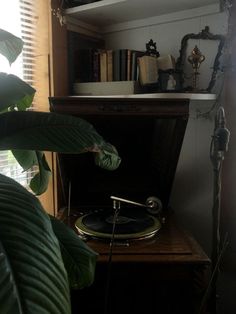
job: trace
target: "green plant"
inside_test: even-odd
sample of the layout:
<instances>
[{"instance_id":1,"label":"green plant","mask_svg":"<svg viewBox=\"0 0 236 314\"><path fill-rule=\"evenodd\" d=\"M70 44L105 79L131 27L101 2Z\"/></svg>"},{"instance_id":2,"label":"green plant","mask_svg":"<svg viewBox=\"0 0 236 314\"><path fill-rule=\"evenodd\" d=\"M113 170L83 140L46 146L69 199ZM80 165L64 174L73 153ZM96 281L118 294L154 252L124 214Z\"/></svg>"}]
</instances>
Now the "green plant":
<instances>
[{"instance_id":1,"label":"green plant","mask_svg":"<svg viewBox=\"0 0 236 314\"><path fill-rule=\"evenodd\" d=\"M70 313L70 303L69 288L82 288L89 285L93 282L97 254L79 239L76 233L55 218L48 215L44 210L36 197L12 179L0 174L0 314L37 313ZM50 171L44 155L41 151L52 151L66 153L79 153L92 152L98 165L110 170L116 169L120 163L120 159L114 147L103 139L89 123L81 119L70 116L49 113L26 111L32 102L35 90L16 76L0 73L0 149L10 149L25 170L35 164L39 166L39 171L30 184L32 190L37 194L44 192L46 188ZM21 51L23 44L20 39L5 31L0 30L0 53L7 57L10 63L14 61Z\"/></svg>"}]
</instances>

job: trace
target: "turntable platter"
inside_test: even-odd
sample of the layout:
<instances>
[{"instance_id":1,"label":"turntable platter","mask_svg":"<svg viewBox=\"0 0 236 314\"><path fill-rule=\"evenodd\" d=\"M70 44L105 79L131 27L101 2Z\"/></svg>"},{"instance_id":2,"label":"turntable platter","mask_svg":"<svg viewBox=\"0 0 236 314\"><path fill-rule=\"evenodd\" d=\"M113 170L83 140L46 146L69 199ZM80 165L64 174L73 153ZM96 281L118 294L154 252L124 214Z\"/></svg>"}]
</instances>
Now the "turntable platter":
<instances>
[{"instance_id":1,"label":"turntable platter","mask_svg":"<svg viewBox=\"0 0 236 314\"><path fill-rule=\"evenodd\" d=\"M119 240L138 239L150 237L156 234L160 228L161 224L157 218L148 214L147 214L145 210L138 209L126 209L121 211L116 221L115 232L114 238ZM112 231L114 216L114 211L100 210L93 213L85 215L76 220L75 225L79 233L83 235L87 235L95 238L106 239L110 239Z\"/></svg>"}]
</instances>

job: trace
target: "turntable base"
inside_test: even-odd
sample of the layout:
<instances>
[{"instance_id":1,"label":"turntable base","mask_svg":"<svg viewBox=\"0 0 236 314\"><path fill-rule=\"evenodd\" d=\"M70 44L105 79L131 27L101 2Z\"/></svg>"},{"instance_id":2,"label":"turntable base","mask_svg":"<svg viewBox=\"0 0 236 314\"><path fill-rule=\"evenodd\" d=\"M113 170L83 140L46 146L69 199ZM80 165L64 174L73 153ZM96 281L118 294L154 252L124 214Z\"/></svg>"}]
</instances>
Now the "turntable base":
<instances>
[{"instance_id":1,"label":"turntable base","mask_svg":"<svg viewBox=\"0 0 236 314\"><path fill-rule=\"evenodd\" d=\"M160 221L155 217L149 214L147 214L146 210L140 209L129 208L119 214L115 222L115 227L114 240L138 240L146 238L151 238L158 232L161 227ZM97 210L96 212L84 215L76 220L75 225L78 231L82 235L89 236L93 238L108 240L111 239L114 220L114 211L106 210Z\"/></svg>"}]
</instances>

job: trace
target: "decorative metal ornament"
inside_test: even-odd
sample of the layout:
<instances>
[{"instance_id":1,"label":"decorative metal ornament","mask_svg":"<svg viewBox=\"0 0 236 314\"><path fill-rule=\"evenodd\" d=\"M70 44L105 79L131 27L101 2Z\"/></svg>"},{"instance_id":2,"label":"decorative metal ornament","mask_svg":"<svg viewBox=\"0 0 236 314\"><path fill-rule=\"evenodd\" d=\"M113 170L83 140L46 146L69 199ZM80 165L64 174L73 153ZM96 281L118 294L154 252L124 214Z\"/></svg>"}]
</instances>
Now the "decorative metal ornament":
<instances>
[{"instance_id":1,"label":"decorative metal ornament","mask_svg":"<svg viewBox=\"0 0 236 314\"><path fill-rule=\"evenodd\" d=\"M156 42L154 42L151 38L147 44L146 42L146 55L158 57L160 56L159 52L157 51Z\"/></svg>"},{"instance_id":2,"label":"decorative metal ornament","mask_svg":"<svg viewBox=\"0 0 236 314\"><path fill-rule=\"evenodd\" d=\"M190 57L189 55L187 59L188 61L192 66L193 70L193 90L195 91L197 90L198 80L199 74L200 76L199 70L201 63L205 60L205 56L202 54L197 46L197 44L192 51Z\"/></svg>"},{"instance_id":3,"label":"decorative metal ornament","mask_svg":"<svg viewBox=\"0 0 236 314\"><path fill-rule=\"evenodd\" d=\"M220 68L220 58L222 54L224 45L225 45L225 36L217 34L216 35L211 33L209 29L209 26L205 26L205 27L201 32L197 34L191 33L187 34L182 38L181 43L180 55L176 63L176 70L177 70L183 73L184 71L184 67L186 60L187 62L187 57L186 55L188 43L190 39L196 40L213 41L218 41L218 49L216 49L215 56L209 56L213 59L214 59L211 76L210 80L207 86L202 89L209 93L210 93L215 85L217 74ZM180 85L184 86L184 77L182 74L182 78L180 84Z\"/></svg>"}]
</instances>

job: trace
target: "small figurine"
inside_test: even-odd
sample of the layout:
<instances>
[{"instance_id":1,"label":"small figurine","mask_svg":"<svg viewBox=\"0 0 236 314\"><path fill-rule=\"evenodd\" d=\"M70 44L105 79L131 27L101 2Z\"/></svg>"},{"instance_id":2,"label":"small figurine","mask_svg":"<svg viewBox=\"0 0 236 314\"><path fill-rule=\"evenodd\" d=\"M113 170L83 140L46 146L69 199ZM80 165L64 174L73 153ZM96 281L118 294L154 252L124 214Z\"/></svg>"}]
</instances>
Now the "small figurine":
<instances>
[{"instance_id":1,"label":"small figurine","mask_svg":"<svg viewBox=\"0 0 236 314\"><path fill-rule=\"evenodd\" d=\"M156 48L156 42L152 42L154 41L151 39L150 40L147 44L146 42L146 55L152 56L159 57L160 55Z\"/></svg>"}]
</instances>

